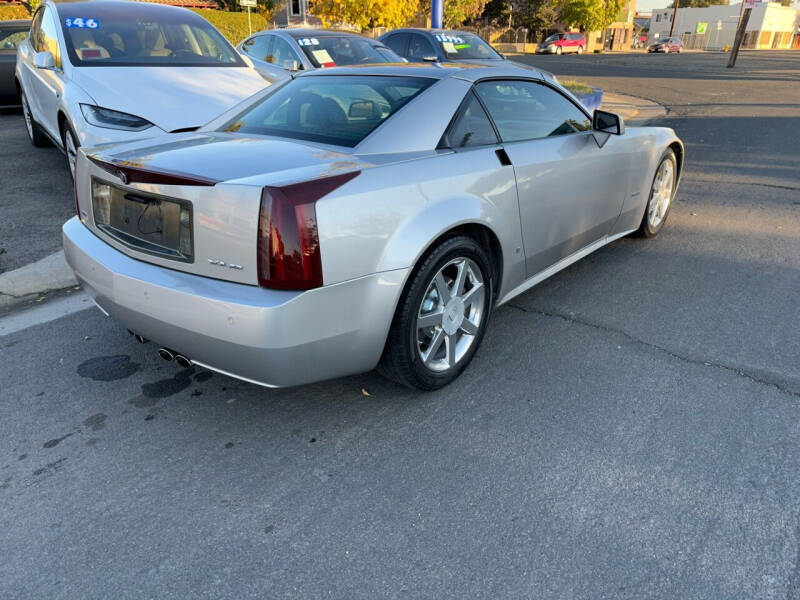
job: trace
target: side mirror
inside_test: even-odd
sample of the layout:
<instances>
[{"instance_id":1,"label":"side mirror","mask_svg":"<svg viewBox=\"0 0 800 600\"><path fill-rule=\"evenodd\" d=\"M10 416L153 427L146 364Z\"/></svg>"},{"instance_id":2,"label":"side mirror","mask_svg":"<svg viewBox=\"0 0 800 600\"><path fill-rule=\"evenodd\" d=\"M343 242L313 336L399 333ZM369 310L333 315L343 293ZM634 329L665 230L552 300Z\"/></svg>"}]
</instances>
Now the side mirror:
<instances>
[{"instance_id":1,"label":"side mirror","mask_svg":"<svg viewBox=\"0 0 800 600\"><path fill-rule=\"evenodd\" d=\"M614 135L624 135L625 129L623 119L620 115L602 110L595 110L593 114L593 119L592 124L593 130Z\"/></svg>"},{"instance_id":2,"label":"side mirror","mask_svg":"<svg viewBox=\"0 0 800 600\"><path fill-rule=\"evenodd\" d=\"M39 52L34 55L34 66L39 69L55 69L55 64L54 57L52 53L48 51L42 51L44 52Z\"/></svg>"},{"instance_id":3,"label":"side mirror","mask_svg":"<svg viewBox=\"0 0 800 600\"><path fill-rule=\"evenodd\" d=\"M439 61L438 56L434 55L428 55L430 56L425 56L421 59L425 62L437 62Z\"/></svg>"}]
</instances>

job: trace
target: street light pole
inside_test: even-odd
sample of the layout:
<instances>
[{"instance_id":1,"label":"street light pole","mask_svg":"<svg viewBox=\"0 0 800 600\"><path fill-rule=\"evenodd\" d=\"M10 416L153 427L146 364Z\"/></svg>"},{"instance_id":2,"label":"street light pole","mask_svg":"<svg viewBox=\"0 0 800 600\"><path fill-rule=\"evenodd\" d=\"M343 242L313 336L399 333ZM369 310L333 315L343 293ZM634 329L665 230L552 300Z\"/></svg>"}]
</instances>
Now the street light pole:
<instances>
[{"instance_id":1,"label":"street light pole","mask_svg":"<svg viewBox=\"0 0 800 600\"><path fill-rule=\"evenodd\" d=\"M674 0L674 7L673 18L671 23L670 34L669 38L673 37L676 23L677 20L679 4L680 0Z\"/></svg>"},{"instance_id":2,"label":"street light pole","mask_svg":"<svg viewBox=\"0 0 800 600\"><path fill-rule=\"evenodd\" d=\"M733 68L736 62L741 44L743 39L752 9L751 7L746 7L747 3L747 0L742 0L742 7L740 13L739 21L733 47L728 61L727 68Z\"/></svg>"}]
</instances>

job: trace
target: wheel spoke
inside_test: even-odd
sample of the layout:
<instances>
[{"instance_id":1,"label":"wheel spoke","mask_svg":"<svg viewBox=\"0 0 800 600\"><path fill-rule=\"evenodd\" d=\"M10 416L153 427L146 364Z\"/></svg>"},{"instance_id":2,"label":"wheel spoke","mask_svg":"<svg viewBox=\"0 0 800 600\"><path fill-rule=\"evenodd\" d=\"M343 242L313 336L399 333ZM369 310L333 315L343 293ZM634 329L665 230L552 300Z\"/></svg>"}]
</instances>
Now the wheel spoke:
<instances>
[{"instance_id":1,"label":"wheel spoke","mask_svg":"<svg viewBox=\"0 0 800 600\"><path fill-rule=\"evenodd\" d=\"M451 297L450 289L449 289L445 280L441 272L439 272L434 279L434 283L438 292L440 300L440 304L443 305L450 301Z\"/></svg>"},{"instance_id":2,"label":"wheel spoke","mask_svg":"<svg viewBox=\"0 0 800 600\"><path fill-rule=\"evenodd\" d=\"M443 342L447 337L441 329L438 329L434 335L427 349L422 356L423 362L427 363L431 360L441 346Z\"/></svg>"},{"instance_id":3,"label":"wheel spoke","mask_svg":"<svg viewBox=\"0 0 800 600\"><path fill-rule=\"evenodd\" d=\"M475 283L471 289L465 293L462 297L465 307L469 307L480 297L479 294L482 293L483 283Z\"/></svg>"},{"instance_id":4,"label":"wheel spoke","mask_svg":"<svg viewBox=\"0 0 800 600\"><path fill-rule=\"evenodd\" d=\"M477 325L465 317L461 324L461 330L470 335L476 335L478 331Z\"/></svg>"},{"instance_id":5,"label":"wheel spoke","mask_svg":"<svg viewBox=\"0 0 800 600\"><path fill-rule=\"evenodd\" d=\"M436 311L434 312L418 316L417 323L417 328L427 328L436 326L442 324L443 311Z\"/></svg>"},{"instance_id":6,"label":"wheel spoke","mask_svg":"<svg viewBox=\"0 0 800 600\"><path fill-rule=\"evenodd\" d=\"M449 336L445 337L447 360L448 366L453 367L451 366L455 365L456 359L455 355L456 349L456 334Z\"/></svg>"},{"instance_id":7,"label":"wheel spoke","mask_svg":"<svg viewBox=\"0 0 800 600\"><path fill-rule=\"evenodd\" d=\"M452 288L454 296L460 296L463 294L464 286L466 280L468 268L467 265L466 260L462 260L458 266L458 271Z\"/></svg>"}]
</instances>

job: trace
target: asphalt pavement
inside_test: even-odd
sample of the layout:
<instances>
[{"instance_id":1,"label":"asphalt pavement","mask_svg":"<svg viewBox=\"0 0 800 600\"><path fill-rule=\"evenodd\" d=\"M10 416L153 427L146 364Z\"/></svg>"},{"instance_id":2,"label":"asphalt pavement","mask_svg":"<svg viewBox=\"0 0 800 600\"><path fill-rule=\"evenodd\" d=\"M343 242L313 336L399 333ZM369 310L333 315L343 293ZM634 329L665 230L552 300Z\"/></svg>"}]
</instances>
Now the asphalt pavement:
<instances>
[{"instance_id":1,"label":"asphalt pavement","mask_svg":"<svg viewBox=\"0 0 800 600\"><path fill-rule=\"evenodd\" d=\"M286 390L267 390L198 369L183 370L158 358L153 344L139 345L121 327L75 295L0 318L0 598L583 598L800 598L800 330L797 307L800 285L800 53L743 52L735 70L726 69L723 54L550 56L524 58L565 78L578 78L613 92L649 98L669 110L653 124L672 126L687 144L687 169L667 224L654 240L622 239L570 267L494 313L487 336L471 367L447 389L427 394L402 389L373 373Z\"/></svg>"}]
</instances>

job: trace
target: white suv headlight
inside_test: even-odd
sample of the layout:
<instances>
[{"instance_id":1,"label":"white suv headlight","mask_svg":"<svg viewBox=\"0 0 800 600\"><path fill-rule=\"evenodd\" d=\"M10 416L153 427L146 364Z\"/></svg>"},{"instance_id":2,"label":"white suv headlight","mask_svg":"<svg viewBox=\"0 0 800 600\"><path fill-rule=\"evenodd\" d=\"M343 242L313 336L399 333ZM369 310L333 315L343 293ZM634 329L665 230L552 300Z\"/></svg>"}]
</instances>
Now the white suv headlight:
<instances>
[{"instance_id":1,"label":"white suv headlight","mask_svg":"<svg viewBox=\"0 0 800 600\"><path fill-rule=\"evenodd\" d=\"M154 125L148 121L140 117L126 113L87 104L79 104L85 120L92 125L99 127L114 129L133 131L141 131Z\"/></svg>"}]
</instances>

